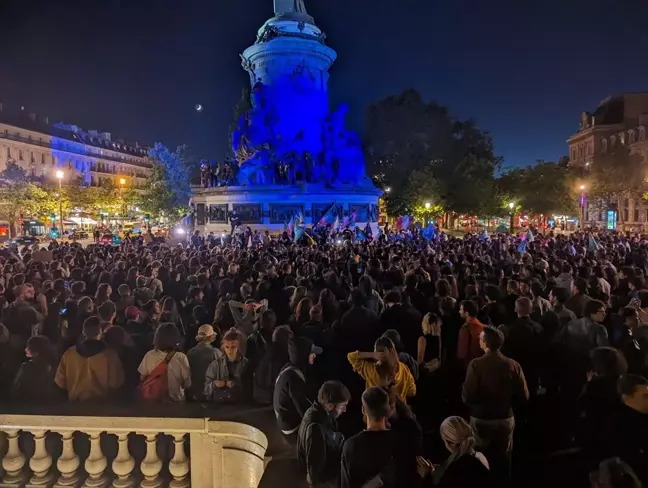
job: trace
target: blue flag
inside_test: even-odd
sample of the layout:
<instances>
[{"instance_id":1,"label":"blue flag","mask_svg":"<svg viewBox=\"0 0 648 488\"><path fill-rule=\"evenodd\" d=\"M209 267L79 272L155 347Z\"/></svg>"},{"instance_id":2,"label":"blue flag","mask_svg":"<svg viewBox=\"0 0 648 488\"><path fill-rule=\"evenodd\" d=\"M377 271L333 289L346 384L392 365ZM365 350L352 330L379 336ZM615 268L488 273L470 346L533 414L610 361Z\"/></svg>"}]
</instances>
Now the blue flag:
<instances>
[{"instance_id":1,"label":"blue flag","mask_svg":"<svg viewBox=\"0 0 648 488\"><path fill-rule=\"evenodd\" d=\"M520 244L519 244L517 248L517 252L522 253L526 252L527 240L525 239L524 238Z\"/></svg>"},{"instance_id":2,"label":"blue flag","mask_svg":"<svg viewBox=\"0 0 648 488\"><path fill-rule=\"evenodd\" d=\"M324 212L315 227L319 227L329 225L334 223L336 218L335 203L332 203Z\"/></svg>"},{"instance_id":3,"label":"blue flag","mask_svg":"<svg viewBox=\"0 0 648 488\"><path fill-rule=\"evenodd\" d=\"M365 241L367 238L366 234L361 230L358 229L356 233L356 240L363 241Z\"/></svg>"},{"instance_id":4,"label":"blue flag","mask_svg":"<svg viewBox=\"0 0 648 488\"><path fill-rule=\"evenodd\" d=\"M296 243L304 233L305 232L304 228L300 226L297 226L294 228L293 243Z\"/></svg>"},{"instance_id":5,"label":"blue flag","mask_svg":"<svg viewBox=\"0 0 648 488\"><path fill-rule=\"evenodd\" d=\"M486 230L483 230L479 237L480 242L481 241L485 241L489 239L488 232L487 234Z\"/></svg>"},{"instance_id":6,"label":"blue flag","mask_svg":"<svg viewBox=\"0 0 648 488\"><path fill-rule=\"evenodd\" d=\"M593 252L598 250L599 249L599 245L593 236L590 235L588 239L588 250Z\"/></svg>"},{"instance_id":7,"label":"blue flag","mask_svg":"<svg viewBox=\"0 0 648 488\"><path fill-rule=\"evenodd\" d=\"M435 229L433 224L429 223L427 226L423 231L422 234L423 238L427 240L434 240L436 237L436 229Z\"/></svg>"},{"instance_id":8,"label":"blue flag","mask_svg":"<svg viewBox=\"0 0 648 488\"><path fill-rule=\"evenodd\" d=\"M533 242L534 240L534 235L530 228L527 232L526 237L528 242Z\"/></svg>"}]
</instances>

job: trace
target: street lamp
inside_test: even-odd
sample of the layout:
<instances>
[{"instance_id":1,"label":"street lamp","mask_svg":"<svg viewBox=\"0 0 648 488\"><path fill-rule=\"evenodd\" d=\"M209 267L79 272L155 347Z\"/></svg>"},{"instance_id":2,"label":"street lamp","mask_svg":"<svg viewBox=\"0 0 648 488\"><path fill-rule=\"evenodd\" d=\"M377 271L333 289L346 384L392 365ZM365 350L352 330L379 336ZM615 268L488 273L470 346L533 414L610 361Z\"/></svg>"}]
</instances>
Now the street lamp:
<instances>
[{"instance_id":1,"label":"street lamp","mask_svg":"<svg viewBox=\"0 0 648 488\"><path fill-rule=\"evenodd\" d=\"M425 215L425 225L429 224L428 223L429 217L429 210L431 206L430 202L425 202L425 204L424 205L426 210Z\"/></svg>"},{"instance_id":2,"label":"street lamp","mask_svg":"<svg viewBox=\"0 0 648 488\"><path fill-rule=\"evenodd\" d=\"M120 188L119 186L120 192L119 191L120 199L120 200L122 204L122 217L125 213L125 206L123 200L123 188L126 183L126 179L124 178L120 178L119 180Z\"/></svg>"},{"instance_id":3,"label":"street lamp","mask_svg":"<svg viewBox=\"0 0 648 488\"><path fill-rule=\"evenodd\" d=\"M391 192L391 187L386 187L385 190L386 194L387 193Z\"/></svg>"},{"instance_id":4,"label":"street lamp","mask_svg":"<svg viewBox=\"0 0 648 488\"><path fill-rule=\"evenodd\" d=\"M513 234L514 232L514 218L515 212L514 214L515 203L513 202L509 202L508 204L510 211L510 233Z\"/></svg>"},{"instance_id":5,"label":"street lamp","mask_svg":"<svg viewBox=\"0 0 648 488\"><path fill-rule=\"evenodd\" d=\"M64 231L63 226L63 221L62 198L62 180L64 176L64 172L61 170L57 170L56 175L57 180L58 178L59 186L59 191L58 195L59 199L59 206L60 228L60 237L62 240Z\"/></svg>"}]
</instances>

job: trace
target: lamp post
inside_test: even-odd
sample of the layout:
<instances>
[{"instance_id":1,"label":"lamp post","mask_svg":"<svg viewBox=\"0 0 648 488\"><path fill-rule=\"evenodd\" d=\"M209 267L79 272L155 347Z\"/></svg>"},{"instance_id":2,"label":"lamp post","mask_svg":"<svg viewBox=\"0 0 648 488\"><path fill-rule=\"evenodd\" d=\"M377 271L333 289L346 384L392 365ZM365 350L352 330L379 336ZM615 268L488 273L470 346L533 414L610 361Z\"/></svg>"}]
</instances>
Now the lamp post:
<instances>
[{"instance_id":1,"label":"lamp post","mask_svg":"<svg viewBox=\"0 0 648 488\"><path fill-rule=\"evenodd\" d=\"M585 192L586 186L582 183L579 188L581 192L580 199L580 206L579 225L581 232L584 228L585 212Z\"/></svg>"},{"instance_id":2,"label":"lamp post","mask_svg":"<svg viewBox=\"0 0 648 488\"><path fill-rule=\"evenodd\" d=\"M120 192L119 192L121 204L122 204L122 217L127 212L123 211L125 210L125 206L123 200L123 188L126 183L126 181L124 178L120 178L119 181L120 186L119 187Z\"/></svg>"},{"instance_id":3,"label":"lamp post","mask_svg":"<svg viewBox=\"0 0 648 488\"><path fill-rule=\"evenodd\" d=\"M59 201L59 207L60 229L60 237L62 240L64 231L63 226L63 221L62 198L62 180L64 176L64 172L61 170L56 171L56 177L59 183L59 191L58 195Z\"/></svg>"},{"instance_id":4,"label":"lamp post","mask_svg":"<svg viewBox=\"0 0 648 488\"><path fill-rule=\"evenodd\" d=\"M514 219L515 211L514 213L515 203L513 202L509 202L508 207L509 205L510 213L510 230L511 236L514 232Z\"/></svg>"}]
</instances>

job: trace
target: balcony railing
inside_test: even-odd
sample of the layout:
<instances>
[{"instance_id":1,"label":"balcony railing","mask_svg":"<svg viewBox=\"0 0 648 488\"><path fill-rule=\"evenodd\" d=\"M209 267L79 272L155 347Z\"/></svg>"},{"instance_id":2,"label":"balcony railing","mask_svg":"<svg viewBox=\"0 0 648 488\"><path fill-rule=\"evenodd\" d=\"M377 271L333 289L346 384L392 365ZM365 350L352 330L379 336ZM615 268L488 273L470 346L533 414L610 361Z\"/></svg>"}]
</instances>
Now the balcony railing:
<instances>
[{"instance_id":1,"label":"balcony railing","mask_svg":"<svg viewBox=\"0 0 648 488\"><path fill-rule=\"evenodd\" d=\"M82 152L69 147L58 147L47 142L37 140L33 138L24 137L2 132L0 132L0 139L3 139L15 141L37 146L51 149L55 151L57 150L79 155L80 156L89 157L106 160L148 168L152 165L143 162L127 159L123 159L103 154L97 153Z\"/></svg>"},{"instance_id":2,"label":"balcony railing","mask_svg":"<svg viewBox=\"0 0 648 488\"><path fill-rule=\"evenodd\" d=\"M103 487L110 486L124 488L139 487L208 488L257 488L264 470L264 458L268 445L267 437L258 429L241 423L225 421L213 421L203 418L90 417L80 416L17 415L0 415L0 486L85 487Z\"/></svg>"}]
</instances>

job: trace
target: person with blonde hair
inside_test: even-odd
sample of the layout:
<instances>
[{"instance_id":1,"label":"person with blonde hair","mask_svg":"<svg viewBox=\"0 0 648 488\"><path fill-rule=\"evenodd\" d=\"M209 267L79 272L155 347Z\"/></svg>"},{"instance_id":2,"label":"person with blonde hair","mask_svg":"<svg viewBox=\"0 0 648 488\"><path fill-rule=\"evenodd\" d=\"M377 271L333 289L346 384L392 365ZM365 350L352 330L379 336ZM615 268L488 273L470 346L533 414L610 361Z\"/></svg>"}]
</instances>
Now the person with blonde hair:
<instances>
[{"instance_id":1,"label":"person with blonde hair","mask_svg":"<svg viewBox=\"0 0 648 488\"><path fill-rule=\"evenodd\" d=\"M439 368L441 356L441 318L437 315L433 313L427 313L422 320L422 329L423 335L419 337L417 346L417 362L428 372L434 372Z\"/></svg>"},{"instance_id":2,"label":"person with blonde hair","mask_svg":"<svg viewBox=\"0 0 648 488\"><path fill-rule=\"evenodd\" d=\"M373 352L362 352L356 351L348 354L347 358L354 371L364 379L368 388L375 386L390 388L404 401L416 394L416 383L408 367L399 361L398 354L392 340L387 337L380 337L375 343Z\"/></svg>"},{"instance_id":3,"label":"person with blonde hair","mask_svg":"<svg viewBox=\"0 0 648 488\"><path fill-rule=\"evenodd\" d=\"M440 426L440 435L450 455L443 464L436 466L423 458L417 458L419 474L426 479L422 486L435 486L449 488L472 486L478 486L485 488L492 486L489 463L483 454L475 450L475 438L472 428L462 417L452 416L445 419Z\"/></svg>"}]
</instances>

